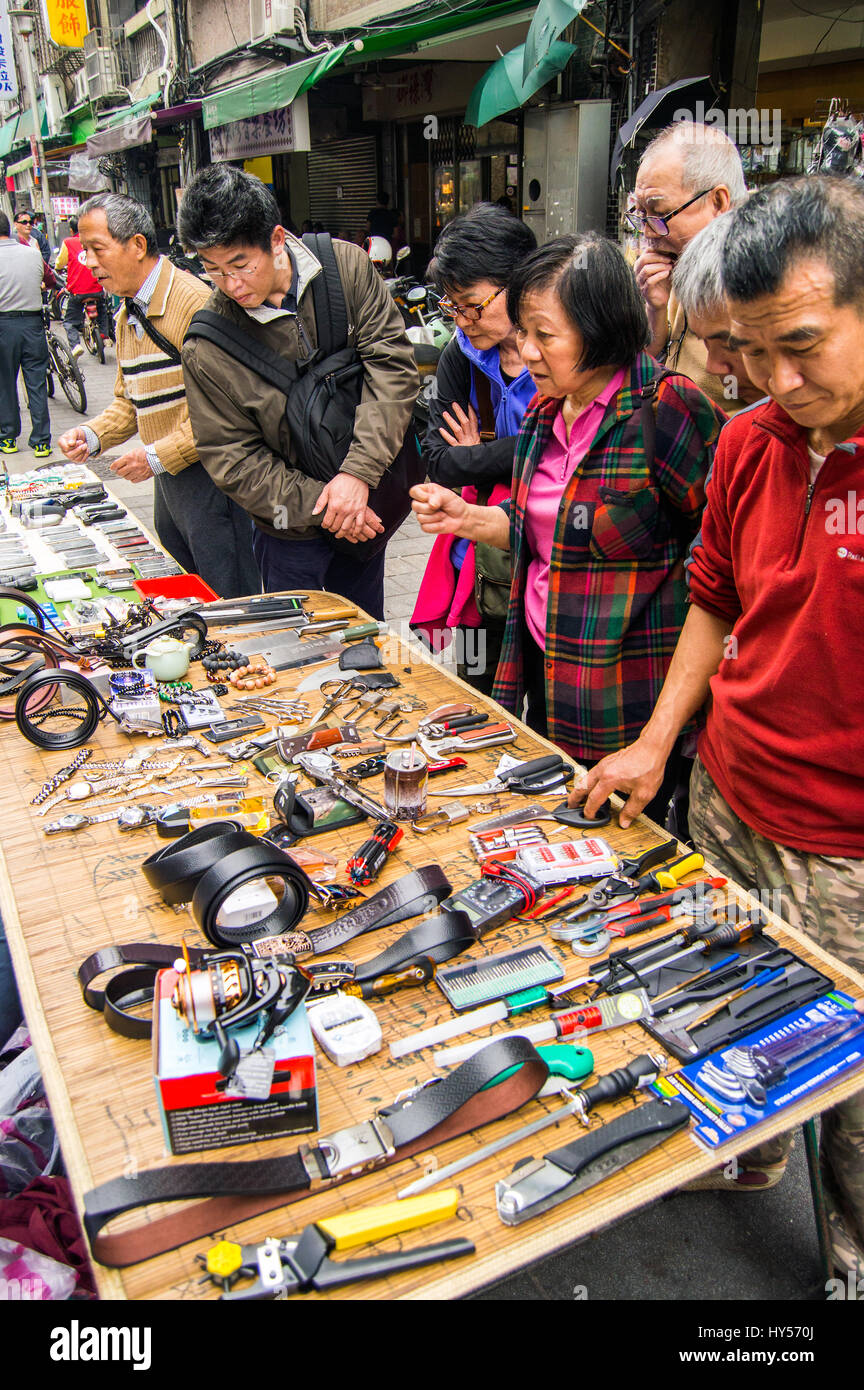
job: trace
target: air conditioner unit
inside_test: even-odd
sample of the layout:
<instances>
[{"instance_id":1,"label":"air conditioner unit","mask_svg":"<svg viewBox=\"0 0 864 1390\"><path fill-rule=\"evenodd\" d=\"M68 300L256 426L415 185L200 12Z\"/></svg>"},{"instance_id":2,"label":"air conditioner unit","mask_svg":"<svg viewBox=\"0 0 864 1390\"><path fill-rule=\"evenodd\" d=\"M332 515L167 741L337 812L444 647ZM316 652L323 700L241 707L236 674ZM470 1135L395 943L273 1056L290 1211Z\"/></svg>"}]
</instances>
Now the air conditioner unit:
<instances>
[{"instance_id":1,"label":"air conditioner unit","mask_svg":"<svg viewBox=\"0 0 864 1390\"><path fill-rule=\"evenodd\" d=\"M125 94L125 88L121 78L118 61L114 51L108 48L96 48L85 56L85 68L88 92L91 102L102 100L111 100Z\"/></svg>"},{"instance_id":2,"label":"air conditioner unit","mask_svg":"<svg viewBox=\"0 0 864 1390\"><path fill-rule=\"evenodd\" d=\"M73 107L77 107L83 104L89 100L89 93L86 70L82 68L74 74L72 81L72 103Z\"/></svg>"},{"instance_id":3,"label":"air conditioner unit","mask_svg":"<svg viewBox=\"0 0 864 1390\"><path fill-rule=\"evenodd\" d=\"M45 108L49 135L54 136L62 133L66 127L66 118L67 104L64 83L57 73L49 73L42 76L40 81Z\"/></svg>"},{"instance_id":4,"label":"air conditioner unit","mask_svg":"<svg viewBox=\"0 0 864 1390\"><path fill-rule=\"evenodd\" d=\"M294 34L295 30L294 12L295 8L295 0L249 0L250 26L250 42L255 43L280 35Z\"/></svg>"}]
</instances>

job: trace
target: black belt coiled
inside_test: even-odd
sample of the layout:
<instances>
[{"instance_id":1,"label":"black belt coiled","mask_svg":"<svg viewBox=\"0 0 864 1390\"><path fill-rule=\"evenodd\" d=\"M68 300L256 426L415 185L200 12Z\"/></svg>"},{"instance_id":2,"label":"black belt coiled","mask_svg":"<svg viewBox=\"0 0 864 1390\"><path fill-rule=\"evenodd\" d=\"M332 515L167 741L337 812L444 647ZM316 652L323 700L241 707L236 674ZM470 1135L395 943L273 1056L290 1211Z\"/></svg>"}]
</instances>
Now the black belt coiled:
<instances>
[{"instance_id":1,"label":"black belt coiled","mask_svg":"<svg viewBox=\"0 0 864 1390\"><path fill-rule=\"evenodd\" d=\"M309 878L291 858L273 845L239 828L235 821L212 823L188 834L150 856L142 866L147 882L158 890L167 903L174 904L191 900L193 915L206 936L216 946L229 947L277 934L293 931L308 909L310 894ZM226 927L218 923L219 912L230 895L245 884L265 878L281 879L283 889L278 905L270 914L256 922L240 927Z\"/></svg>"}]
</instances>

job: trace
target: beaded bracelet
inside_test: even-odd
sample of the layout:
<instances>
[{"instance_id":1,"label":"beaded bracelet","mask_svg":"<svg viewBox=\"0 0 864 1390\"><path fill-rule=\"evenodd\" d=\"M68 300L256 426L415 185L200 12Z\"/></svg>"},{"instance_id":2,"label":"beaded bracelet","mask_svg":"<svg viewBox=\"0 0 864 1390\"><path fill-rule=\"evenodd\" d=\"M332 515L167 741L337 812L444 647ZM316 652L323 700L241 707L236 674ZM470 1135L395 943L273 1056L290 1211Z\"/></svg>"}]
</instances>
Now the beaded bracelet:
<instances>
[{"instance_id":1,"label":"beaded bracelet","mask_svg":"<svg viewBox=\"0 0 864 1390\"><path fill-rule=\"evenodd\" d=\"M204 656L201 663L208 681L213 682L220 680L220 671L232 672L246 665L247 659L243 654L226 648L223 652Z\"/></svg>"},{"instance_id":2,"label":"beaded bracelet","mask_svg":"<svg viewBox=\"0 0 864 1390\"><path fill-rule=\"evenodd\" d=\"M277 678L275 670L270 666L262 661L256 661L236 668L228 677L228 683L237 690L247 690L260 689L274 684Z\"/></svg>"}]
</instances>

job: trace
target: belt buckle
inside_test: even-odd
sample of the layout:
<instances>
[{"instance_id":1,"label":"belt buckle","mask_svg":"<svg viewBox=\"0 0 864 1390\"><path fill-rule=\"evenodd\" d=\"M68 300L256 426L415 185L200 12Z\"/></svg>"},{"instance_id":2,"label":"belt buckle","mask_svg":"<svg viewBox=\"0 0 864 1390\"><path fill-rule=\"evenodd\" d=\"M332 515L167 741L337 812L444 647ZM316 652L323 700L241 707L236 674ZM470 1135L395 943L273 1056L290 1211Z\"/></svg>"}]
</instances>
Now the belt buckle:
<instances>
[{"instance_id":1,"label":"belt buckle","mask_svg":"<svg viewBox=\"0 0 864 1390\"><path fill-rule=\"evenodd\" d=\"M336 1132L319 1141L318 1147L327 1162L328 1177L332 1178L349 1173L361 1173L382 1165L395 1154L395 1142L389 1127L379 1116L372 1120Z\"/></svg>"}]
</instances>

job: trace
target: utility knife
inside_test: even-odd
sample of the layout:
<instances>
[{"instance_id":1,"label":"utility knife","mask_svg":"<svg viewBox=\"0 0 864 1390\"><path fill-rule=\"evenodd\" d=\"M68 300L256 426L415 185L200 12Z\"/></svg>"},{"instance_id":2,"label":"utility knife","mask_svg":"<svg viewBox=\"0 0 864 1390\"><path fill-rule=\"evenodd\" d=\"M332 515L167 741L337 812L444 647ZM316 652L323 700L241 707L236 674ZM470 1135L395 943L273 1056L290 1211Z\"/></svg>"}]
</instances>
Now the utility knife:
<instances>
[{"instance_id":1,"label":"utility knife","mask_svg":"<svg viewBox=\"0 0 864 1390\"><path fill-rule=\"evenodd\" d=\"M676 1100L659 1100L650 1102L608 1123L570 1144L516 1167L507 1179L497 1182L495 1191L498 1214L503 1224L518 1225L554 1207L603 1181L687 1126L690 1116L687 1106Z\"/></svg>"}]
</instances>

